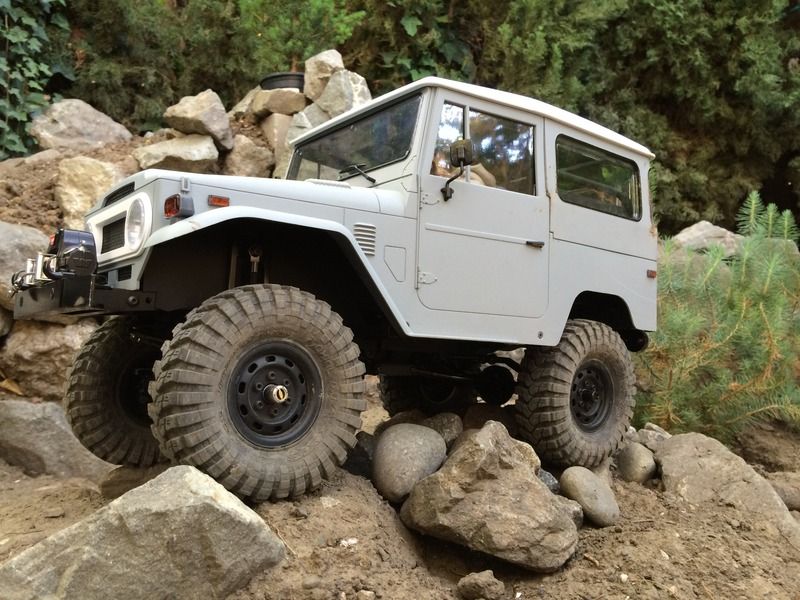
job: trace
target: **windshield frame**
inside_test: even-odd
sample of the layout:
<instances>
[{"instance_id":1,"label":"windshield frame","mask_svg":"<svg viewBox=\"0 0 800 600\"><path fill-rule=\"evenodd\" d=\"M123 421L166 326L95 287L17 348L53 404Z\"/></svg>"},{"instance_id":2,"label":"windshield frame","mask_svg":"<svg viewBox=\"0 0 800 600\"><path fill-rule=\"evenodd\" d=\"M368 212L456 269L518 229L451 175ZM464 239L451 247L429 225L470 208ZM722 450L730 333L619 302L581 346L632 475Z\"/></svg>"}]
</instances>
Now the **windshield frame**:
<instances>
[{"instance_id":1,"label":"windshield frame","mask_svg":"<svg viewBox=\"0 0 800 600\"><path fill-rule=\"evenodd\" d=\"M366 120L377 114L385 112L397 106L414 98L418 100L416 117L414 123L414 128L405 151L397 157L390 160L363 168L362 173L368 173L404 161L411 155L420 129L420 116L423 111L424 104L423 100L424 90L415 90L414 92L395 99L390 102L377 105L369 110L358 113L330 128L324 128L317 134L304 140L293 148L292 156L286 175L287 180L299 180L295 178L300 168L300 163L303 159L301 152L303 148L352 125ZM342 182L364 176L356 170L345 174L340 173L338 178L328 180ZM372 185L379 185L381 181Z\"/></svg>"}]
</instances>

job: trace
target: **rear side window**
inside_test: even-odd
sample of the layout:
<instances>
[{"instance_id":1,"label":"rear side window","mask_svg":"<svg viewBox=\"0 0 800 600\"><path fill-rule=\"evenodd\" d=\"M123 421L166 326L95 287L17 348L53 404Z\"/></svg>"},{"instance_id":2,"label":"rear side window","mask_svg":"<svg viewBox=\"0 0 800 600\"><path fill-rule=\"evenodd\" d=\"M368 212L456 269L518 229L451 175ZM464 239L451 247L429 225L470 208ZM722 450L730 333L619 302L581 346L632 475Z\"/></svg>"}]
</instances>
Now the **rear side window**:
<instances>
[{"instance_id":1,"label":"rear side window","mask_svg":"<svg viewBox=\"0 0 800 600\"><path fill-rule=\"evenodd\" d=\"M563 201L632 220L639 220L641 216L641 204L640 181L636 164L632 161L596 147L564 136L559 136L556 141L557 179L558 194Z\"/></svg>"}]
</instances>

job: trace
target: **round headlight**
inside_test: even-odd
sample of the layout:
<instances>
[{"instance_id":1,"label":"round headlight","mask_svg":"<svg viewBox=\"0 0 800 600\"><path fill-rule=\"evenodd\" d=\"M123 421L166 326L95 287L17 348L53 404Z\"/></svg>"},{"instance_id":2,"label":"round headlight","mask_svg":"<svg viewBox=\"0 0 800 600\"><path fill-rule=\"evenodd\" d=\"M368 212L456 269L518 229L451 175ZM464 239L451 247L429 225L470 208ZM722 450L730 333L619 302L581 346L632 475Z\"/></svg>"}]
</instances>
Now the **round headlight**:
<instances>
[{"instance_id":1,"label":"round headlight","mask_svg":"<svg viewBox=\"0 0 800 600\"><path fill-rule=\"evenodd\" d=\"M144 239L145 235L146 216L144 203L139 197L133 201L128 209L125 225L125 237L127 246L133 250L137 250L141 245Z\"/></svg>"}]
</instances>

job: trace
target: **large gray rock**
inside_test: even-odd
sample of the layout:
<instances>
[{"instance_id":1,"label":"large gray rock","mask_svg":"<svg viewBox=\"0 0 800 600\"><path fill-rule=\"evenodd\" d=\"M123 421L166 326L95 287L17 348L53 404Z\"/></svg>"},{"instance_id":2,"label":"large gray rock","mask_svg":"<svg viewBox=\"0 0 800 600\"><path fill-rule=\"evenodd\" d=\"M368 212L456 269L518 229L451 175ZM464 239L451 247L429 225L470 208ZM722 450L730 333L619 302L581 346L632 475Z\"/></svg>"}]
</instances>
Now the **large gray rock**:
<instances>
[{"instance_id":1,"label":"large gray rock","mask_svg":"<svg viewBox=\"0 0 800 600\"><path fill-rule=\"evenodd\" d=\"M33 228L22 225L17 225L0 221L0 307L13 311L13 301L9 292L11 278L13 274L25 268L27 258L36 258L37 252L46 250L49 242L48 237L43 233Z\"/></svg>"},{"instance_id":2,"label":"large gray rock","mask_svg":"<svg viewBox=\"0 0 800 600\"><path fill-rule=\"evenodd\" d=\"M0 368L21 387L26 396L42 398L46 400L59 402L63 397L66 380L66 371L72 365L75 354L97 327L96 322L92 319L84 319L74 324L64 325L30 321L17 321L0 351Z\"/></svg>"},{"instance_id":3,"label":"large gray rock","mask_svg":"<svg viewBox=\"0 0 800 600\"><path fill-rule=\"evenodd\" d=\"M58 174L55 187L55 197L62 209L64 217L64 227L74 229L84 229L84 216L93 206L98 198L103 196L106 191L122 179L123 175L115 165L84 156L79 156L62 160L58 167Z\"/></svg>"},{"instance_id":4,"label":"large gray rock","mask_svg":"<svg viewBox=\"0 0 800 600\"><path fill-rule=\"evenodd\" d=\"M800 473L796 472L774 472L767 475L768 480L771 485L790 510L800 511Z\"/></svg>"},{"instance_id":5,"label":"large gray rock","mask_svg":"<svg viewBox=\"0 0 800 600\"><path fill-rule=\"evenodd\" d=\"M332 74L323 92L315 102L324 111L333 118L349 110L365 104L371 100L371 95L365 79L360 75L343 69Z\"/></svg>"},{"instance_id":6,"label":"large gray rock","mask_svg":"<svg viewBox=\"0 0 800 600\"><path fill-rule=\"evenodd\" d=\"M330 119L330 116L326 113L316 104L312 104L300 112L296 113L293 117L286 134L286 142L291 143L298 137L308 130L321 124Z\"/></svg>"},{"instance_id":7,"label":"large gray rock","mask_svg":"<svg viewBox=\"0 0 800 600\"><path fill-rule=\"evenodd\" d=\"M292 115L301 111L306 107L306 98L303 93L294 88L280 88L271 90L260 90L255 93L252 99L249 110L257 120L273 113L278 113L288 115Z\"/></svg>"},{"instance_id":8,"label":"large gray rock","mask_svg":"<svg viewBox=\"0 0 800 600\"><path fill-rule=\"evenodd\" d=\"M304 94L313 101L318 99L322 94L332 74L338 71L344 70L344 66L341 54L336 49L330 49L313 56L305 61L305 73Z\"/></svg>"},{"instance_id":9,"label":"large gray rock","mask_svg":"<svg viewBox=\"0 0 800 600\"><path fill-rule=\"evenodd\" d=\"M777 528L786 540L800 550L800 527L792 517L783 501L770 484L739 457L734 454L718 441L698 433L675 435L661 444L655 455L656 460L660 467L664 489L692 504L720 502L730 505Z\"/></svg>"},{"instance_id":10,"label":"large gray rock","mask_svg":"<svg viewBox=\"0 0 800 600\"><path fill-rule=\"evenodd\" d=\"M418 481L434 472L442 463L446 456L446 445L442 436L431 428L405 422L386 429L377 440L373 458L373 482L380 495L392 502L400 502L409 494Z\"/></svg>"},{"instance_id":11,"label":"large gray rock","mask_svg":"<svg viewBox=\"0 0 800 600\"><path fill-rule=\"evenodd\" d=\"M664 441L672 437L667 431L656 425L648 422L648 423L634 435L633 440L641 444L653 452L655 452L659 445Z\"/></svg>"},{"instance_id":12,"label":"large gray rock","mask_svg":"<svg viewBox=\"0 0 800 600\"><path fill-rule=\"evenodd\" d=\"M725 256L732 256L737 252L743 240L743 236L734 233L713 224L707 221L701 221L693 225L684 229L673 238L673 242L677 247L700 251L709 249L712 245L718 245L722 246L725 252Z\"/></svg>"},{"instance_id":13,"label":"large gray rock","mask_svg":"<svg viewBox=\"0 0 800 600\"><path fill-rule=\"evenodd\" d=\"M274 153L268 148L255 144L251 139L244 135L239 134L235 136L233 149L226 157L224 167L224 174L254 177L268 177L275 164Z\"/></svg>"},{"instance_id":14,"label":"large gray rock","mask_svg":"<svg viewBox=\"0 0 800 600\"><path fill-rule=\"evenodd\" d=\"M271 148L279 155L282 151L285 152L286 140L287 132L292 122L293 116L275 113L263 120L260 127Z\"/></svg>"},{"instance_id":15,"label":"large gray rock","mask_svg":"<svg viewBox=\"0 0 800 600\"><path fill-rule=\"evenodd\" d=\"M193 134L170 140L139 147L132 153L141 169L156 168L202 173L211 170L216 164L219 154L211 136Z\"/></svg>"},{"instance_id":16,"label":"large gray rock","mask_svg":"<svg viewBox=\"0 0 800 600\"><path fill-rule=\"evenodd\" d=\"M6 600L31 600L44 597L48 600L126 598L168 598L172 599L223 598L242 587L256 574L279 563L284 558L284 545L258 515L209 477L187 465L170 469L152 481L129 492L88 517L29 548L0 566L0 596Z\"/></svg>"},{"instance_id":17,"label":"large gray rock","mask_svg":"<svg viewBox=\"0 0 800 600\"><path fill-rule=\"evenodd\" d=\"M568 498L577 502L581 505L584 516L597 526L606 527L616 523L620 515L619 508L612 490L605 481L586 468L579 466L573 466L563 472L559 481L561 493Z\"/></svg>"},{"instance_id":18,"label":"large gray rock","mask_svg":"<svg viewBox=\"0 0 800 600\"><path fill-rule=\"evenodd\" d=\"M169 107L164 114L164 119L169 126L187 134L210 135L219 147L229 151L233 146L233 133L224 106L219 97L213 90L207 89L199 94L192 96L183 97L177 104Z\"/></svg>"},{"instance_id":19,"label":"large gray rock","mask_svg":"<svg viewBox=\"0 0 800 600\"><path fill-rule=\"evenodd\" d=\"M460 596L465 600L502 600L505 596L505 586L502 582L495 578L492 570L487 570L481 572L471 573L460 579L457 585L457 590Z\"/></svg>"},{"instance_id":20,"label":"large gray rock","mask_svg":"<svg viewBox=\"0 0 800 600\"><path fill-rule=\"evenodd\" d=\"M639 483L643 483L655 476L657 469L653 454L648 448L636 442L632 442L628 444L617 454L616 461L618 472L621 478L627 481Z\"/></svg>"},{"instance_id":21,"label":"large gray rock","mask_svg":"<svg viewBox=\"0 0 800 600\"><path fill-rule=\"evenodd\" d=\"M464 432L442 468L417 484L401 509L401 518L406 525L427 535L466 546L536 571L549 572L558 569L574 553L577 542L577 528L563 500L553 495L538 478L539 459L529 445L512 439L503 425L497 422L489 422L481 430Z\"/></svg>"},{"instance_id":22,"label":"large gray rock","mask_svg":"<svg viewBox=\"0 0 800 600\"><path fill-rule=\"evenodd\" d=\"M75 99L68 99L54 103L43 113L34 118L31 129L31 134L42 149L59 148L69 148L79 150L94 149L109 143L123 142L131 139L132 135L125 127L83 101Z\"/></svg>"},{"instance_id":23,"label":"large gray rock","mask_svg":"<svg viewBox=\"0 0 800 600\"><path fill-rule=\"evenodd\" d=\"M23 400L2 400L0 404L0 458L11 464L19 466L30 476L46 474L62 477L81 477L98 482L111 470L113 466L96 457L80 444L73 434L60 405L52 403L34 403Z\"/></svg>"},{"instance_id":24,"label":"large gray rock","mask_svg":"<svg viewBox=\"0 0 800 600\"><path fill-rule=\"evenodd\" d=\"M255 87L248 92L226 115L231 119L240 119L249 113L252 101L255 96L262 89L259 87Z\"/></svg>"}]
</instances>

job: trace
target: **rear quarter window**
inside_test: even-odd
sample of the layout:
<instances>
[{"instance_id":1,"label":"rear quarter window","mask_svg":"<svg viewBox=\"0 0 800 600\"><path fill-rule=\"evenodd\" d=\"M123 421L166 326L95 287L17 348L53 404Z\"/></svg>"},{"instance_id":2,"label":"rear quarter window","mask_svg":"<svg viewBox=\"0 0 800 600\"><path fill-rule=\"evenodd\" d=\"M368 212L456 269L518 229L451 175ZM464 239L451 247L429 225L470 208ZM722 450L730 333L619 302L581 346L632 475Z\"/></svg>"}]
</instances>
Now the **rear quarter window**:
<instances>
[{"instance_id":1,"label":"rear quarter window","mask_svg":"<svg viewBox=\"0 0 800 600\"><path fill-rule=\"evenodd\" d=\"M594 146L562 135L556 139L557 188L559 196L563 201L623 218L637 221L641 219L641 196L639 172L635 162Z\"/></svg>"}]
</instances>

